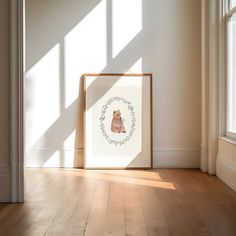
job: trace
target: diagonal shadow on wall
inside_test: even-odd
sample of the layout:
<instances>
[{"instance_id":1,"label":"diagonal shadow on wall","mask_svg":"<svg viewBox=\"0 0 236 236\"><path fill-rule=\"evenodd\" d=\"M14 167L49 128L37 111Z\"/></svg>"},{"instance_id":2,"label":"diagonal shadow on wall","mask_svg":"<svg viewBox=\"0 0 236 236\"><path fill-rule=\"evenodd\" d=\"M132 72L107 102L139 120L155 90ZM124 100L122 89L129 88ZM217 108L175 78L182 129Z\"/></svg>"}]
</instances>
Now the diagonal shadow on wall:
<instances>
[{"instance_id":1,"label":"diagonal shadow on wall","mask_svg":"<svg viewBox=\"0 0 236 236\"><path fill-rule=\"evenodd\" d=\"M81 2L77 9L70 7L70 4L66 4L62 0L62 4L57 4L57 8L64 14L56 14L56 8L53 14L44 13L43 17L41 22L31 22L31 24L42 25L34 28L43 28L43 30L38 32L37 30L32 32L27 36L28 40L26 58L27 56L27 70L29 71L32 66L37 63L46 52L58 42L60 45L60 107L61 114L60 116L31 147L34 150L47 144L50 148L45 152L43 157L40 161L40 165L42 165L56 152L63 148L63 143L76 128L75 149L81 149L83 146L83 107L81 84L78 89L79 93L77 98L69 107L65 108L65 94L64 90L65 86L65 71L64 67L65 63L64 47L64 36L87 15L100 1L91 1L88 5L86 1ZM145 38L144 29L135 36L122 50L114 59L111 55L112 51L112 25L110 21L112 18L111 14L112 6L110 0L107 3L107 20L108 18L107 27L107 66L101 70L100 73L113 72L126 72L141 56L144 49L140 45L144 43ZM26 9L26 12L30 12L32 7L42 10L43 9L43 5L35 2ZM30 109L30 98L26 101L27 109ZM26 85L30 86L30 82L33 78L28 77ZM63 156L60 157L60 165L63 166L64 164ZM62 30L58 33L56 29L59 25ZM55 4L55 1L49 1L49 5ZM44 43L40 40L44 37ZM36 12L40 15L40 10ZM37 51L33 49L37 47ZM41 26L47 26L44 28ZM46 19L48 23L46 24ZM53 31L54 28L56 32Z\"/></svg>"},{"instance_id":2,"label":"diagonal shadow on wall","mask_svg":"<svg viewBox=\"0 0 236 236\"><path fill-rule=\"evenodd\" d=\"M112 54L113 49L112 6L110 0L105 1L91 0L92 1L80 0L60 1L52 0L46 1L26 0L26 68L28 73L55 45L59 44L59 74L58 79L59 89L59 105L60 115L49 126L45 131L29 148L38 148L41 143L50 144L51 140L56 141L49 147L50 152L44 156L43 161L50 159L51 155L60 149L71 133L76 129L75 149L83 148L83 125L82 94L79 79L83 73L125 73L138 59L142 58L142 72L150 72L160 71L158 77L161 81L158 95L154 94L154 100L160 101L159 97L167 101L161 104L161 110L158 114L158 129L162 136L162 146L166 140L171 144L180 146L185 142L189 145L188 137L193 137L190 133L192 127L197 132L200 125L199 110L201 103L196 101L200 90L200 83L197 79L199 72L196 60L199 56L197 36L199 36L198 30L191 27L196 25L194 19L199 19L198 15L199 11L194 10L199 6L198 1L181 0L177 2L157 0L142 1L142 29L123 48L114 58ZM92 62L88 61L87 68L93 68L89 71L82 68L76 76L76 94L70 104L66 104L66 83L68 79L66 66L67 62L65 55L68 46L65 42L65 38L78 25L82 23L102 2L106 2L107 17L106 34L106 62L104 66L94 69ZM36 78L26 75L26 93L31 90L32 81ZM28 112L35 107L30 95L26 102ZM100 18L96 18L93 25L86 29L96 32L96 22ZM94 33L91 42L95 43L100 32ZM74 59L76 66L81 67L80 62L77 61L78 55ZM167 89L173 93L171 100L166 93ZM191 140L192 143L197 143L200 135L196 133L196 140ZM169 137L170 132L172 137L176 137L183 142L181 143ZM175 116L181 117L175 123L171 122ZM182 119L183 114L190 116L186 123L186 119ZM83 36L85 45L88 38L85 33ZM193 99L196 106L193 111L191 107ZM47 95L42 88L42 97ZM154 89L157 90L156 83L154 79ZM49 103L45 103L45 107L50 108ZM40 124L40 116L35 120ZM48 116L43 111L41 116ZM52 94L55 92L56 88L52 88ZM49 93L48 100L53 98ZM60 162L63 166L63 156ZM186 68L186 61L190 66ZM168 77L168 84L164 81ZM156 19L162 19L162 23ZM90 51L90 56L94 53ZM35 87L39 91L41 88ZM77 54L82 53L78 50ZM186 104L189 109L186 110ZM158 14L158 18L154 16ZM178 60L180 56L182 60ZM159 96L156 100L155 96ZM177 107L179 109L171 109Z\"/></svg>"}]
</instances>

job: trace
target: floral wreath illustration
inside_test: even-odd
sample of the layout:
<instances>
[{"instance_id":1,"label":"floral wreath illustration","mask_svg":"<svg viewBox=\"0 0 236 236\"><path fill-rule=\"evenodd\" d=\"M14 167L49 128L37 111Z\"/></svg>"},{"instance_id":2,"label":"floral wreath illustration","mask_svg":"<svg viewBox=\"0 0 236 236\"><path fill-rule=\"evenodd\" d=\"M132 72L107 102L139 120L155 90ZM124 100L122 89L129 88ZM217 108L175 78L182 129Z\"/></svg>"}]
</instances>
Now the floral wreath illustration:
<instances>
[{"instance_id":1,"label":"floral wreath illustration","mask_svg":"<svg viewBox=\"0 0 236 236\"><path fill-rule=\"evenodd\" d=\"M99 118L99 124L103 137L107 140L109 144L114 144L115 146L120 145L120 146L126 143L133 135L135 130L136 124L136 120L135 115L134 108L131 104L131 102L127 101L125 98L116 96L109 99L102 107L101 114ZM105 129L105 126L104 121L106 117L106 113L110 105L115 101L120 102L122 102L128 106L128 110L130 111L131 119L131 123L130 130L127 135L126 137L119 141L119 140L112 139L107 133Z\"/></svg>"}]
</instances>

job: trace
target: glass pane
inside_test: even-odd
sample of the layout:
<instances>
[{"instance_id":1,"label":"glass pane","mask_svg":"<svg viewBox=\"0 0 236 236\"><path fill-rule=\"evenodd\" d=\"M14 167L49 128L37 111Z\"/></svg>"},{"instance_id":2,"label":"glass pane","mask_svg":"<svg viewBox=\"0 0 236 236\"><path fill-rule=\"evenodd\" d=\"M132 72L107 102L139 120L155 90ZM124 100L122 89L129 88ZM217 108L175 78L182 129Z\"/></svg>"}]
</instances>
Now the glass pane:
<instances>
[{"instance_id":1,"label":"glass pane","mask_svg":"<svg viewBox=\"0 0 236 236\"><path fill-rule=\"evenodd\" d=\"M228 40L228 61L229 65L228 78L228 127L228 131L236 133L236 13L235 15L234 13L229 22Z\"/></svg>"},{"instance_id":2,"label":"glass pane","mask_svg":"<svg viewBox=\"0 0 236 236\"><path fill-rule=\"evenodd\" d=\"M229 0L230 2L230 9L231 9L236 6L236 0Z\"/></svg>"}]
</instances>

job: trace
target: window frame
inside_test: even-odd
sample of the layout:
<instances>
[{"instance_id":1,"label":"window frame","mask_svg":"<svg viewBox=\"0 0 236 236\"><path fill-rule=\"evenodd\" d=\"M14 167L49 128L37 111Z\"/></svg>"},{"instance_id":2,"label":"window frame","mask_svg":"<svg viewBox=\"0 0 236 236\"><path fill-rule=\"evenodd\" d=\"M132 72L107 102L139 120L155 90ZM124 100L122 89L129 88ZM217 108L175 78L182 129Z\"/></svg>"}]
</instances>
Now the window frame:
<instances>
[{"instance_id":1,"label":"window frame","mask_svg":"<svg viewBox=\"0 0 236 236\"><path fill-rule=\"evenodd\" d=\"M226 29L225 33L226 43L225 49L226 47L226 122L225 133L226 137L236 140L236 131L235 133L227 129L230 121L229 112L229 76L230 72L229 51L229 45L230 47L229 38L229 25L231 17L235 14L236 14L236 6L232 7L231 6L231 0L227 0L225 9L226 11L225 15L226 23Z\"/></svg>"}]
</instances>

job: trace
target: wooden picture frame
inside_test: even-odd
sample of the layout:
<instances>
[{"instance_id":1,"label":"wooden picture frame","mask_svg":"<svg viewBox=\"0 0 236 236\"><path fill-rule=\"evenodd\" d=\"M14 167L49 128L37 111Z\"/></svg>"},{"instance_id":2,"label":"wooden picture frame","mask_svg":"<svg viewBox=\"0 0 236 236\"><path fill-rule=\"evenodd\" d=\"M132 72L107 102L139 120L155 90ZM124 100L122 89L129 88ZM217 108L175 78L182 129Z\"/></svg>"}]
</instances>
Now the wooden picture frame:
<instances>
[{"instance_id":1,"label":"wooden picture frame","mask_svg":"<svg viewBox=\"0 0 236 236\"><path fill-rule=\"evenodd\" d=\"M84 168L89 169L151 169L153 166L153 160L152 113L152 74L148 73L140 74L83 74L84 98L84 135L85 153Z\"/></svg>"}]
</instances>

